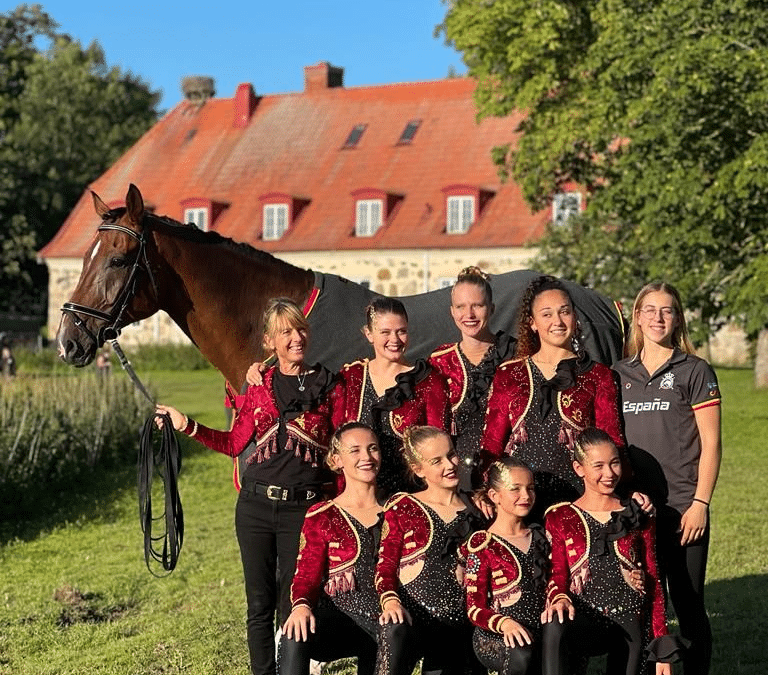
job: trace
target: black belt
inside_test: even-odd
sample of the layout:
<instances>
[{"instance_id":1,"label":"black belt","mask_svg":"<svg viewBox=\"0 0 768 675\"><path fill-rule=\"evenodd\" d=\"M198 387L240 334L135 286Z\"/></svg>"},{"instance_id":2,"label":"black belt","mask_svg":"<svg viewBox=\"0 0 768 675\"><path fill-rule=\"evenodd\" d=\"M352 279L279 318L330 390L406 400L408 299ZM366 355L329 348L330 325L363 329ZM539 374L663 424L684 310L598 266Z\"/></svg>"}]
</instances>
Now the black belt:
<instances>
[{"instance_id":1,"label":"black belt","mask_svg":"<svg viewBox=\"0 0 768 675\"><path fill-rule=\"evenodd\" d=\"M296 488L284 487L259 483L251 483L242 487L242 491L247 493L262 494L271 500L280 501L309 501L314 500L320 497L320 488L315 488L311 489L305 488Z\"/></svg>"}]
</instances>

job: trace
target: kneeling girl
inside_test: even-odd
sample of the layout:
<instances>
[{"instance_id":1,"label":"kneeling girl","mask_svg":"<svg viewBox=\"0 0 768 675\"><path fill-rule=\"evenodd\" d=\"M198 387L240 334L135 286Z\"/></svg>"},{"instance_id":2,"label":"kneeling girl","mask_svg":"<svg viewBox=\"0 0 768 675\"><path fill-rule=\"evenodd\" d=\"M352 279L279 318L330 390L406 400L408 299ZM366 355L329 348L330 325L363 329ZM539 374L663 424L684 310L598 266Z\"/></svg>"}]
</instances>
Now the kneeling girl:
<instances>
[{"instance_id":1,"label":"kneeling girl","mask_svg":"<svg viewBox=\"0 0 768 675\"><path fill-rule=\"evenodd\" d=\"M524 675L530 672L537 672L541 617L544 608L548 566L549 545L543 528L539 524L526 525L525 520L534 505L535 497L533 473L524 462L514 457L508 456L492 463L488 470L486 494L496 507L496 517L489 529L476 532L460 550L466 560L465 585L468 617L475 626L473 645L475 654L485 667L502 675Z\"/></svg>"},{"instance_id":2,"label":"kneeling girl","mask_svg":"<svg viewBox=\"0 0 768 675\"><path fill-rule=\"evenodd\" d=\"M471 628L466 615L464 593L462 586L463 567L460 563L458 547L473 531L484 525L484 516L468 499L459 493L458 459L449 435L445 431L429 426L414 426L405 431L403 451L407 465L416 477L423 482L426 488L413 494L398 493L387 502L375 582L382 609L380 620L385 629L380 636L380 659L386 657L390 671L396 675L410 675L417 661L423 657L422 674L457 674L473 670L475 661L471 651Z\"/></svg>"},{"instance_id":3,"label":"kneeling girl","mask_svg":"<svg viewBox=\"0 0 768 675\"><path fill-rule=\"evenodd\" d=\"M326 661L357 656L359 675L370 675L374 669L377 648L378 618L378 600L373 584L376 555L381 531L381 505L376 498L376 478L381 462L381 454L376 436L369 427L358 421L341 426L333 435L326 461L333 470L344 475L346 488L335 499L316 504L308 510L302 527L295 573L291 587L292 612L284 624L280 648L280 675L308 675L310 659Z\"/></svg>"}]
</instances>

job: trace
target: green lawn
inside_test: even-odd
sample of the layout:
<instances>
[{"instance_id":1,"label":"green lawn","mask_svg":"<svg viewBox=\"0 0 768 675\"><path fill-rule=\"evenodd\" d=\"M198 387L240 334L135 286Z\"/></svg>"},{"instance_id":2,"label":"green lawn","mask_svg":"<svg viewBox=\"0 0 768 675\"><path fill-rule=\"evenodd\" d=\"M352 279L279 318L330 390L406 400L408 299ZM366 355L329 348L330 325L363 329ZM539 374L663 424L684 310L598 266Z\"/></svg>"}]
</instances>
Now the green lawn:
<instances>
[{"instance_id":1,"label":"green lawn","mask_svg":"<svg viewBox=\"0 0 768 675\"><path fill-rule=\"evenodd\" d=\"M48 518L24 525L22 536L1 543L0 561L0 675L143 674L242 675L248 671L241 568L233 524L236 493L231 482L231 460L186 442L180 488L185 514L186 536L177 571L161 579L151 576L144 565L133 468L104 475L86 489L63 498L52 496ZM749 371L721 370L720 375L724 399L724 460L720 483L712 507L714 527L709 570L708 600L715 636L714 674L768 675L763 656L768 639L768 621L762 608L768 593L768 498L768 456L763 450L768 429L768 391L755 392ZM224 427L223 379L214 371L154 372L149 378L160 401L170 403L211 426Z\"/></svg>"}]
</instances>

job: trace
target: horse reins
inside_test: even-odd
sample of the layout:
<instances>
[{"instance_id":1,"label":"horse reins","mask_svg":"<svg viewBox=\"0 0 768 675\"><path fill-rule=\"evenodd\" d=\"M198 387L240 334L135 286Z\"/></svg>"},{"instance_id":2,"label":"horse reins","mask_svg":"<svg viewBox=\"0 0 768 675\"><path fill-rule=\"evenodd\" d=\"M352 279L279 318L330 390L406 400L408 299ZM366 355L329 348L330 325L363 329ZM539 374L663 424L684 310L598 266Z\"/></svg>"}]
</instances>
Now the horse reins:
<instances>
[{"instance_id":1,"label":"horse reins","mask_svg":"<svg viewBox=\"0 0 768 675\"><path fill-rule=\"evenodd\" d=\"M169 573L175 569L183 542L184 525L182 505L178 491L178 475L181 468L181 453L170 416L154 413L147 418L141 432L137 472L140 523L144 539L144 554L147 567L152 574L157 576L151 566L151 559L158 563ZM127 307L136 290L137 273L141 268L147 272L156 296L159 292L148 261L144 229L140 234L129 228L120 225L102 222L97 231L117 231L126 234L139 242L139 248L126 282L113 306L119 309L108 313L88 306L70 302L64 303L61 311L71 317L76 326L100 347L107 341L112 345L122 367L136 387L153 407L155 402L139 378L117 341L121 329L119 325ZM155 518L152 514L152 483L156 469L164 484L165 508L163 514ZM80 315L97 319L105 323L95 336ZM153 435L156 417L161 417L163 421L161 440L156 450ZM158 536L152 536L153 523L164 519L166 529ZM159 550L156 544L161 541L163 547Z\"/></svg>"}]
</instances>

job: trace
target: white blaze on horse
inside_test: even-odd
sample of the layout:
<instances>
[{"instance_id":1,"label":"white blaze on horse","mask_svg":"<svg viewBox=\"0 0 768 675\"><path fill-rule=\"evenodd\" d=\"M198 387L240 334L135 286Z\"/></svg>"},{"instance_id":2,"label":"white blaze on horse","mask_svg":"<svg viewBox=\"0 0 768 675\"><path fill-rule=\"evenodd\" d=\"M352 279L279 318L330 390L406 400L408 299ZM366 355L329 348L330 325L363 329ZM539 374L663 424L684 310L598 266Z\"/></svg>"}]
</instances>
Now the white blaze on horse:
<instances>
[{"instance_id":1,"label":"white blaze on horse","mask_svg":"<svg viewBox=\"0 0 768 675\"><path fill-rule=\"evenodd\" d=\"M145 211L141 192L131 184L124 207L111 209L93 192L94 207L101 221L94 239L84 256L82 273L70 301L65 303L57 337L60 356L75 367L89 365L104 341L116 338L121 328L163 310L186 333L202 353L237 390L243 384L248 365L263 358L263 312L268 299L279 296L291 298L307 313L313 335L310 361L320 361L333 370L368 353L368 346L359 329L364 321L364 308L376 293L339 277L301 269L245 244ZM585 346L592 358L609 364L623 355L623 325L617 306L604 296L567 281L579 318ZM427 356L436 346L459 338L450 315L450 288L402 298L409 314L409 354L414 358ZM537 273L530 270L496 275L491 279L496 309L490 328L515 333L514 322L522 293Z\"/></svg>"}]
</instances>

